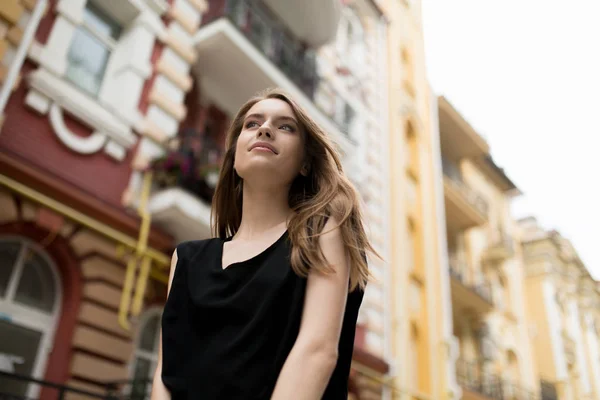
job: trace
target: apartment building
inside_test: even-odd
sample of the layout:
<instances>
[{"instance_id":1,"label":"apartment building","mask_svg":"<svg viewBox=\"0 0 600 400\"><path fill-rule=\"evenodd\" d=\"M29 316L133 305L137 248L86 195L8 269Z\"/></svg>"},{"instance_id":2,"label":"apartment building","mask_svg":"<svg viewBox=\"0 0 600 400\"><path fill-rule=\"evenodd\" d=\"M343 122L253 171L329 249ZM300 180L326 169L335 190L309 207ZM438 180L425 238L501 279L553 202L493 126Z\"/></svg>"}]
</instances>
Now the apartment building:
<instances>
[{"instance_id":1,"label":"apartment building","mask_svg":"<svg viewBox=\"0 0 600 400\"><path fill-rule=\"evenodd\" d=\"M85 398L74 389L103 395L109 389L142 398L151 390L148 380L156 365L160 315L165 296L170 253L179 241L210 237L209 213L216 169L222 155L225 129L239 106L254 93L267 87L283 87L329 133L341 151L347 171L362 193L373 243L385 260L390 252L387 135L385 92L386 24L378 4L367 0L252 1L244 0L7 0L0 2L0 204L0 365L2 390L33 398L52 399L59 391L44 384L10 380L9 373L61 384L70 398ZM389 370L391 327L389 317L390 267L373 259L372 269L379 282L368 286L357 335L354 370L350 386L352 397L385 396L384 384L372 384L373 371L384 373ZM195 176L185 176L167 171L161 162L170 157L180 161L193 154ZM109 388L107 382L129 381Z\"/></svg>"},{"instance_id":2,"label":"apartment building","mask_svg":"<svg viewBox=\"0 0 600 400\"><path fill-rule=\"evenodd\" d=\"M540 394L529 333L525 302L525 276L515 223L510 215L510 200L521 193L491 157L489 145L468 123L443 96L438 101L439 129L443 170L443 180L448 262L450 281L454 335L458 338L459 352L456 367L457 380L461 387L463 399L511 399L516 398L533 399Z\"/></svg>"},{"instance_id":3,"label":"apartment building","mask_svg":"<svg viewBox=\"0 0 600 400\"><path fill-rule=\"evenodd\" d=\"M531 328L535 362L542 384L542 398L551 400L600 399L600 286L590 275L571 242L556 231L548 231L542 228L534 217L519 220L523 250L528 319Z\"/></svg>"},{"instance_id":4,"label":"apartment building","mask_svg":"<svg viewBox=\"0 0 600 400\"><path fill-rule=\"evenodd\" d=\"M391 181L392 258L390 262L392 269L391 315L392 329L391 368L387 376L392 385L391 392L393 399L445 399L457 394L452 353L453 341L449 302L448 271L443 265L445 232L439 222L443 215L441 183L441 166L438 161L439 155L438 131L434 116L437 106L425 75L425 66L421 6L419 1L389 0L381 2L389 21L388 36L388 106L390 117L390 146L389 150Z\"/></svg>"}]
</instances>

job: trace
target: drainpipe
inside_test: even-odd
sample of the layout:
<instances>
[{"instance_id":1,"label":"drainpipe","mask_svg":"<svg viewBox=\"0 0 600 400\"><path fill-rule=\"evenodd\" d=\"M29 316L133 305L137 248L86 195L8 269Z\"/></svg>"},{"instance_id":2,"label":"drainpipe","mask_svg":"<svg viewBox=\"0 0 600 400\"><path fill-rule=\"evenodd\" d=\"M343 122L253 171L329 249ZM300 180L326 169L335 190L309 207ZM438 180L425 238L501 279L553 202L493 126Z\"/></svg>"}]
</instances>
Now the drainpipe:
<instances>
[{"instance_id":1,"label":"drainpipe","mask_svg":"<svg viewBox=\"0 0 600 400\"><path fill-rule=\"evenodd\" d=\"M143 300L152 264L152 259L146 253L151 221L151 216L147 208L152 182L152 172L146 171L144 175L140 200L137 211L141 219L140 231L135 252L128 261L125 280L119 310L118 320L121 327L126 330L130 330L130 324L128 320L128 314L130 309L132 297L132 291L139 260L141 259L141 266L137 281L133 298L133 305L131 308L132 315L137 316L140 312L143 305Z\"/></svg>"},{"instance_id":2,"label":"drainpipe","mask_svg":"<svg viewBox=\"0 0 600 400\"><path fill-rule=\"evenodd\" d=\"M9 68L4 84L0 89L0 116L2 115L19 74L23 63L27 55L30 46L34 39L36 31L43 16L48 4L48 0L39 0L35 6L31 16L31 18L24 31L23 36L16 52L14 59Z\"/></svg>"}]
</instances>

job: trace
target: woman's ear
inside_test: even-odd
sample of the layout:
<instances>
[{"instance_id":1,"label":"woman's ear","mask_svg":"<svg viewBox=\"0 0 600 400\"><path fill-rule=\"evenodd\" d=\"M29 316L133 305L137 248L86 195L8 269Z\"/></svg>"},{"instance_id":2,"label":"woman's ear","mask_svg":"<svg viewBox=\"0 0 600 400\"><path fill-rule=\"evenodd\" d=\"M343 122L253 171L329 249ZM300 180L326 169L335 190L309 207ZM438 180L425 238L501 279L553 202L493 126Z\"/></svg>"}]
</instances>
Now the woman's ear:
<instances>
[{"instance_id":1,"label":"woman's ear","mask_svg":"<svg viewBox=\"0 0 600 400\"><path fill-rule=\"evenodd\" d=\"M309 171L309 167L307 163L304 163L300 171L300 174L305 177L308 175Z\"/></svg>"}]
</instances>

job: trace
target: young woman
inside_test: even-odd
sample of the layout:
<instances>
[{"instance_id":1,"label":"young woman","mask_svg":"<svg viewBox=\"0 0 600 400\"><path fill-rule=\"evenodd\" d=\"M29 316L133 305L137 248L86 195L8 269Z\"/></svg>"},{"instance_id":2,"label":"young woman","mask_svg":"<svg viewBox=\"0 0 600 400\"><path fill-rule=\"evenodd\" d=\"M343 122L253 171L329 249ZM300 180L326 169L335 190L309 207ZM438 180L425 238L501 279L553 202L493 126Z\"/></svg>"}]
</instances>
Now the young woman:
<instances>
[{"instance_id":1,"label":"young woman","mask_svg":"<svg viewBox=\"0 0 600 400\"><path fill-rule=\"evenodd\" d=\"M343 173L339 157L328 137L289 96L278 90L270 90L243 105L236 116L227 135L225 156L214 198L212 213L215 239L184 242L178 246L172 257L168 299L163 312L160 357L154 380L152 399L295 400L346 400L357 315L369 275L365 252L373 252L362 224L357 193Z\"/></svg>"}]
</instances>

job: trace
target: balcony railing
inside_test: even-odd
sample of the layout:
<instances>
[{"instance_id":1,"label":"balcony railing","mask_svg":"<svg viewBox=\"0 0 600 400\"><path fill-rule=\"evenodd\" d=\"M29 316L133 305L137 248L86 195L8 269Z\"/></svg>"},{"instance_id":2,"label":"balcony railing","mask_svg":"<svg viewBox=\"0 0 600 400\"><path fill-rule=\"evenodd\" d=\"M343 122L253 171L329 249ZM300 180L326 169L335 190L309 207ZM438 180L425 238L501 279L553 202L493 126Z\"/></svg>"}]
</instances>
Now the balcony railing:
<instances>
[{"instance_id":1,"label":"balcony railing","mask_svg":"<svg viewBox=\"0 0 600 400\"><path fill-rule=\"evenodd\" d=\"M465 287L469 289L477 294L486 301L491 304L493 304L493 298L492 294L491 285L487 282L476 284L471 284L468 280L464 272L466 269L463 264L455 260L451 260L449 263L449 267L451 276L461 283Z\"/></svg>"},{"instance_id":2,"label":"balcony railing","mask_svg":"<svg viewBox=\"0 0 600 400\"><path fill-rule=\"evenodd\" d=\"M457 190L461 192L467 201L482 214L487 215L489 208L488 204L483 197L471 188L464 181L461 173L458 167L453 163L443 158L443 172Z\"/></svg>"},{"instance_id":3,"label":"balcony railing","mask_svg":"<svg viewBox=\"0 0 600 400\"><path fill-rule=\"evenodd\" d=\"M325 105L315 101L316 106L332 120L345 134L349 133L356 112L349 104L330 84L319 77L317 70L317 57L315 51L292 34L273 12L259 2L247 0L226 0L224 4L215 1L204 18L204 25L222 17L229 19L262 54L277 67L310 99L314 101L319 87L324 86L318 90L330 98L331 106Z\"/></svg>"},{"instance_id":4,"label":"balcony railing","mask_svg":"<svg viewBox=\"0 0 600 400\"><path fill-rule=\"evenodd\" d=\"M458 359L456 368L458 383L464 388L493 400L540 400L540 397L535 393L525 389L519 385L504 380L494 374L483 372L484 369L481 362Z\"/></svg>"},{"instance_id":5,"label":"balcony railing","mask_svg":"<svg viewBox=\"0 0 600 400\"><path fill-rule=\"evenodd\" d=\"M303 91L312 99L318 80L316 69L316 56L315 52L290 33L282 22L278 20L269 9L259 3L247 0L226 0L223 7L221 2L211 1L209 11L205 18L203 23L209 23L219 18L224 17L228 18L250 41L259 50L274 64L279 68Z\"/></svg>"},{"instance_id":6,"label":"balcony railing","mask_svg":"<svg viewBox=\"0 0 600 400\"><path fill-rule=\"evenodd\" d=\"M557 400L559 399L557 389L554 383L548 381L542 380L540 382L541 396L541 400Z\"/></svg>"},{"instance_id":7,"label":"balcony railing","mask_svg":"<svg viewBox=\"0 0 600 400\"><path fill-rule=\"evenodd\" d=\"M206 202L211 203L224 150L211 136L194 130L183 130L175 140L174 148L162 158L155 161L152 167L155 174L155 182L159 188L163 189L176 186L181 188L200 198Z\"/></svg>"},{"instance_id":8,"label":"balcony railing","mask_svg":"<svg viewBox=\"0 0 600 400\"><path fill-rule=\"evenodd\" d=\"M36 385L40 392L44 389L52 391L52 399L62 400L71 397L76 397L80 399L99 400L146 400L150 398L148 390L141 391L134 388L142 387L146 388L151 386L151 380L139 381L127 381L111 382L99 387L98 392L92 392L76 388L72 386L51 382L13 373L0 371L0 400L35 400L26 394L30 386ZM40 397L38 392L36 398Z\"/></svg>"}]
</instances>

